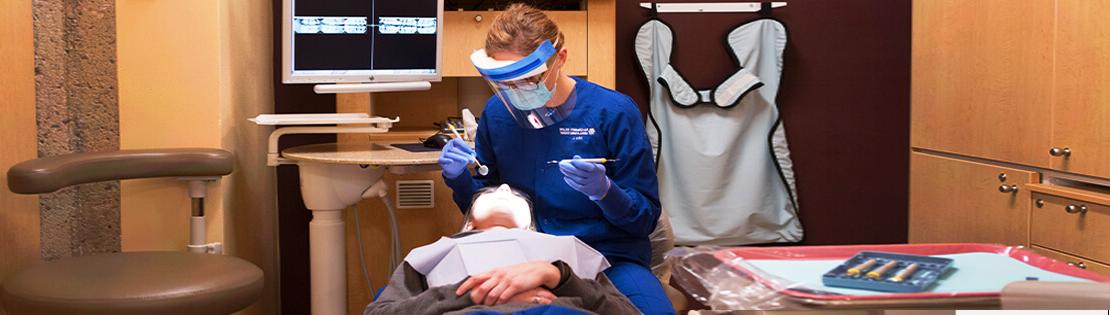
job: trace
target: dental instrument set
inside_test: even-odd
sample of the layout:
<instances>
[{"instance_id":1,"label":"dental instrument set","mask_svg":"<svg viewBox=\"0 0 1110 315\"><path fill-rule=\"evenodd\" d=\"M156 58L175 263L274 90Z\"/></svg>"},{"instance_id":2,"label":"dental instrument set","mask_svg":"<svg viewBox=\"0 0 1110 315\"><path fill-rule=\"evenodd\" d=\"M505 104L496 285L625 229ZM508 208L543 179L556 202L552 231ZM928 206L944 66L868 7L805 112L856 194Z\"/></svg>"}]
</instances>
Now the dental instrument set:
<instances>
[{"instance_id":1,"label":"dental instrument set","mask_svg":"<svg viewBox=\"0 0 1110 315\"><path fill-rule=\"evenodd\" d=\"M953 263L953 259L928 256L893 253L864 251L857 254L822 276L822 283L826 286L889 292L918 292L927 291L944 274L949 270Z\"/></svg>"}]
</instances>

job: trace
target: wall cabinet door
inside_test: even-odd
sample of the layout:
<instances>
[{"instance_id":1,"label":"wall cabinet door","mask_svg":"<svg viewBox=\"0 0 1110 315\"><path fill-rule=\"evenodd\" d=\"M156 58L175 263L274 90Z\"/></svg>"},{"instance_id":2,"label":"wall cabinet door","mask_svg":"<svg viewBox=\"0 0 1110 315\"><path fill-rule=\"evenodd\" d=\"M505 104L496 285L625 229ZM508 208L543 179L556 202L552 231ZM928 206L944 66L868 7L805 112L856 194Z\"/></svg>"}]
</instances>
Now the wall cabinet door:
<instances>
[{"instance_id":1,"label":"wall cabinet door","mask_svg":"<svg viewBox=\"0 0 1110 315\"><path fill-rule=\"evenodd\" d=\"M1052 119L1053 127L1052 146L1069 149L1070 155L1053 157L1051 167L1065 171L1110 178L1110 20L1110 1L1062 0L1058 2L1058 25L1056 51L1056 79ZM1049 148L1043 148L1040 153L1047 155Z\"/></svg>"},{"instance_id":2,"label":"wall cabinet door","mask_svg":"<svg viewBox=\"0 0 1110 315\"><path fill-rule=\"evenodd\" d=\"M470 61L469 57L472 52L483 47L487 32L493 20L501 12L495 11L449 11L444 13L444 35L442 47L443 76L479 76ZM581 76L587 75L587 11L544 11L555 22L563 33L567 42L564 47L568 50L568 58L566 68L566 74Z\"/></svg>"},{"instance_id":3,"label":"wall cabinet door","mask_svg":"<svg viewBox=\"0 0 1110 315\"><path fill-rule=\"evenodd\" d=\"M1047 151L1052 131L1050 121L1052 96L1054 0L995 1L929 0L913 2L912 84L911 95L912 109L911 144L916 147L1043 167L1050 166Z\"/></svg>"},{"instance_id":4,"label":"wall cabinet door","mask_svg":"<svg viewBox=\"0 0 1110 315\"><path fill-rule=\"evenodd\" d=\"M1030 204L1030 193L1023 185L1040 181L1038 173L960 160L920 153L912 153L911 161L909 241L915 243L960 242L993 243L1009 245L1025 245L1028 240L1028 224ZM1007 185L1007 190L1014 185L1018 188L1016 192L1000 192L1001 185ZM1005 174L1004 181L1000 179L1000 174Z\"/></svg>"}]
</instances>

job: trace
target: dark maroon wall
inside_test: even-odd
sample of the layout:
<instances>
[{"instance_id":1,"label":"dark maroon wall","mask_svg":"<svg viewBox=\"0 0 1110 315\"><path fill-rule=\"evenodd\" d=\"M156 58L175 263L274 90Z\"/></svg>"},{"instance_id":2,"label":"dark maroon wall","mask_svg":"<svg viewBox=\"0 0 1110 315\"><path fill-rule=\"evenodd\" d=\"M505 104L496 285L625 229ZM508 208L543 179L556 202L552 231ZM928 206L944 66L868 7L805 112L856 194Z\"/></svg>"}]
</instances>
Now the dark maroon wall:
<instances>
[{"instance_id":1,"label":"dark maroon wall","mask_svg":"<svg viewBox=\"0 0 1110 315\"><path fill-rule=\"evenodd\" d=\"M280 284L280 302L282 314L310 314L308 226L311 216L304 204L300 193L298 167L289 165L276 168L277 175ZM273 81L275 102L274 113L284 114L305 113L334 113L336 109L336 99L334 95L320 95L313 92L313 86L304 84L290 85L281 83L282 65L281 55L282 43L282 0L273 0L273 54L274 76ZM306 144L332 142L336 141L336 135L288 135L281 138L279 145L280 149Z\"/></svg>"},{"instance_id":2,"label":"dark maroon wall","mask_svg":"<svg viewBox=\"0 0 1110 315\"><path fill-rule=\"evenodd\" d=\"M804 244L890 243L905 242L907 237L911 1L907 0L790 0L788 6L773 10L773 16L786 24L789 36L784 61L784 72L778 102L785 124L796 174L802 220L805 230ZM740 23L756 17L755 13L659 14L675 31L676 49L672 56L673 63L695 87L714 86L737 69L723 44L725 34ZM633 39L640 25L648 19L648 10L638 8L639 1L620 0L617 5L617 89L631 96L646 110L648 90L645 79L635 62ZM706 2L702 1L667 1L672 2Z\"/></svg>"}]
</instances>

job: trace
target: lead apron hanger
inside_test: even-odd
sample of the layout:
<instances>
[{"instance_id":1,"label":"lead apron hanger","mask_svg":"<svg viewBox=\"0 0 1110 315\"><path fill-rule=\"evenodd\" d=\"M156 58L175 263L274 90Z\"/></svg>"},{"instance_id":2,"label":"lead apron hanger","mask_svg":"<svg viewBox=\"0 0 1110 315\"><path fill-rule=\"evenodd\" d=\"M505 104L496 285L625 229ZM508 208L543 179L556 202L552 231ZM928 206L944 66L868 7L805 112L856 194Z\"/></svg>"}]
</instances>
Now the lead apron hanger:
<instances>
[{"instance_id":1,"label":"lead apron hanger","mask_svg":"<svg viewBox=\"0 0 1110 315\"><path fill-rule=\"evenodd\" d=\"M708 89L697 89L691 86L670 63L674 34L671 28L653 12L651 19L641 26L636 36L635 49L639 63L650 86L651 101L649 114L648 135L656 155L662 206L672 221L677 243L687 245L734 245L800 241L804 233L798 217L793 171L784 129L775 100L778 90L787 35L785 25L770 16L771 3L760 4L762 16L737 26L726 35L725 42L739 69L718 86Z\"/></svg>"}]
</instances>

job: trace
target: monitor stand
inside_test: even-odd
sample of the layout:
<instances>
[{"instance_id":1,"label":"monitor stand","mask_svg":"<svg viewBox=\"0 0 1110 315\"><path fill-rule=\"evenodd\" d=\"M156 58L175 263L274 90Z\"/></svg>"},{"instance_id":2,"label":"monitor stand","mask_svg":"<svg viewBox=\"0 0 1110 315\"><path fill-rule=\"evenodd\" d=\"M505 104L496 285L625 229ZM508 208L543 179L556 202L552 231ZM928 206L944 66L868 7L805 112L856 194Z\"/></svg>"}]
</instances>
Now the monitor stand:
<instances>
[{"instance_id":1,"label":"monitor stand","mask_svg":"<svg viewBox=\"0 0 1110 315\"><path fill-rule=\"evenodd\" d=\"M427 81L415 81L411 82L390 82L368 83L340 84L321 84L313 86L315 93L320 94L355 93L378 92L422 91L430 89L431 83Z\"/></svg>"}]
</instances>

